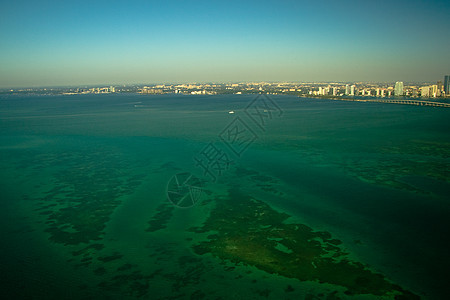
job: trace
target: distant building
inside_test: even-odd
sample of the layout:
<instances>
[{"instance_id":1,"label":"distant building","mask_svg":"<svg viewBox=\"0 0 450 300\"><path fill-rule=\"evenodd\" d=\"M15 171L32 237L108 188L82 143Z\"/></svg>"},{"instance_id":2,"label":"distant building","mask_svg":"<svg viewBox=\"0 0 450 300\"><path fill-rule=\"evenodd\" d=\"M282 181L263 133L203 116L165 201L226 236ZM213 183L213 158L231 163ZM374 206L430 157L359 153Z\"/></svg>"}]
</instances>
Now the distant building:
<instances>
[{"instance_id":1,"label":"distant building","mask_svg":"<svg viewBox=\"0 0 450 300\"><path fill-rule=\"evenodd\" d=\"M444 91L447 96L450 92L450 75L446 75L444 78Z\"/></svg>"},{"instance_id":2,"label":"distant building","mask_svg":"<svg viewBox=\"0 0 450 300\"><path fill-rule=\"evenodd\" d=\"M345 95L350 95L350 86L347 84L345 87Z\"/></svg>"},{"instance_id":3,"label":"distant building","mask_svg":"<svg viewBox=\"0 0 450 300\"><path fill-rule=\"evenodd\" d=\"M355 85L352 85L350 88L350 95L353 96L355 95Z\"/></svg>"},{"instance_id":4,"label":"distant building","mask_svg":"<svg viewBox=\"0 0 450 300\"><path fill-rule=\"evenodd\" d=\"M141 90L140 89L140 93L145 94L163 94L163 90L161 89L157 89L145 87Z\"/></svg>"},{"instance_id":5,"label":"distant building","mask_svg":"<svg viewBox=\"0 0 450 300\"><path fill-rule=\"evenodd\" d=\"M433 98L434 96L434 98L439 96L438 93L438 85L432 85L431 88L432 89L431 94Z\"/></svg>"},{"instance_id":6,"label":"distant building","mask_svg":"<svg viewBox=\"0 0 450 300\"><path fill-rule=\"evenodd\" d=\"M404 89L403 82L397 82L395 83L394 94L396 96L400 96L404 95Z\"/></svg>"},{"instance_id":7,"label":"distant building","mask_svg":"<svg viewBox=\"0 0 450 300\"><path fill-rule=\"evenodd\" d=\"M424 86L426 87L423 87L419 90L421 90L421 97L429 97L430 95L430 88L428 86Z\"/></svg>"}]
</instances>

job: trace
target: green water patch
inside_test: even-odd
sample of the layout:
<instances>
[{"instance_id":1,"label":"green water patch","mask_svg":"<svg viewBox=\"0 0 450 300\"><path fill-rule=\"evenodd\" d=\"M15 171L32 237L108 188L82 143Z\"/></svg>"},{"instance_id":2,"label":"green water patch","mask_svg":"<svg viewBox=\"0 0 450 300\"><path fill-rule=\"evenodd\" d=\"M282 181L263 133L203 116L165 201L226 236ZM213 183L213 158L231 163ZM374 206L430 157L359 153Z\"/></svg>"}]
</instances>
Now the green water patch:
<instances>
[{"instance_id":1,"label":"green water patch","mask_svg":"<svg viewBox=\"0 0 450 300\"><path fill-rule=\"evenodd\" d=\"M121 272L121 279L137 280L137 282L127 282L122 284L129 295L139 295L143 289L147 290L145 280L140 277L133 268L124 267L124 254L117 251L109 246L109 242L104 238L106 227L117 209L139 186L146 176L144 172L145 167L137 166L134 158L114 145L106 141L97 142L86 139L81 139L80 145L75 144L70 147L63 146L45 152L38 150L30 152L28 156L21 156L20 162L25 166L41 169L45 171L45 181L37 194L30 194L30 198L34 203L37 220L44 225L42 229L47 233L47 239L55 244L64 245L68 255L66 260L78 271L82 273L88 271L87 276L93 276L94 280L88 284L82 285L88 288L102 289L95 284Z\"/></svg>"},{"instance_id":2,"label":"green water patch","mask_svg":"<svg viewBox=\"0 0 450 300\"><path fill-rule=\"evenodd\" d=\"M139 266L127 262L121 265L113 272L108 273L104 267L100 266L94 270L94 274L101 276L101 282L97 285L99 289L103 290L107 293L112 293L115 295L125 295L130 297L147 299L150 297L160 299L176 299L185 298L198 299L207 298L205 292L200 289L203 280L203 276L210 268L203 259L193 255L175 255L167 253L160 253L163 255L158 255L156 261L160 262L162 267L156 267L152 269L143 270Z\"/></svg>"},{"instance_id":3,"label":"green water patch","mask_svg":"<svg viewBox=\"0 0 450 300\"><path fill-rule=\"evenodd\" d=\"M124 273L116 275L103 281L98 284L98 287L104 290L115 293L139 298L145 296L148 292L151 280L155 276L162 270L158 270L149 275L144 275L140 270L136 270L128 273Z\"/></svg>"},{"instance_id":4,"label":"green water patch","mask_svg":"<svg viewBox=\"0 0 450 300\"><path fill-rule=\"evenodd\" d=\"M154 169L152 172L155 173L161 173L169 171L173 171L177 172L182 170L177 166L177 163L173 161L169 161L169 162L164 163L159 166L159 167Z\"/></svg>"},{"instance_id":5,"label":"green water patch","mask_svg":"<svg viewBox=\"0 0 450 300\"><path fill-rule=\"evenodd\" d=\"M400 189L423 193L429 193L432 191L425 190L420 186L409 182L404 178L419 177L433 178L445 184L450 184L450 178L447 170L450 168L450 164L442 161L425 160L421 161L403 157L392 157L386 156L385 160L357 159L347 159L343 167L348 170L350 174L355 176L361 180L369 183L381 185L396 189Z\"/></svg>"},{"instance_id":6,"label":"green water patch","mask_svg":"<svg viewBox=\"0 0 450 300\"><path fill-rule=\"evenodd\" d=\"M99 267L95 269L94 272L95 275L102 276L106 274L107 272L105 268L103 267Z\"/></svg>"},{"instance_id":7,"label":"green water patch","mask_svg":"<svg viewBox=\"0 0 450 300\"><path fill-rule=\"evenodd\" d=\"M74 256L78 256L82 255L85 256L93 254L101 250L105 247L103 244L95 243L93 243L83 248L72 252L73 257Z\"/></svg>"},{"instance_id":8,"label":"green water patch","mask_svg":"<svg viewBox=\"0 0 450 300\"><path fill-rule=\"evenodd\" d=\"M43 196L37 199L39 202L38 213L45 217L47 226L45 231L49 233L49 239L56 243L67 245L87 244L93 241L101 240L107 223L117 206L122 203L121 197L131 194L142 181L143 176L139 174L125 174L129 169L125 160L113 150L89 151L84 149L77 151L36 154L32 160L38 160L42 168L55 170L52 176L53 182Z\"/></svg>"},{"instance_id":9,"label":"green water patch","mask_svg":"<svg viewBox=\"0 0 450 300\"><path fill-rule=\"evenodd\" d=\"M216 206L211 212L209 217L202 226L189 229L199 233L212 232L208 239L197 243L192 246L195 253L199 255L210 254L225 261L229 261L239 264L243 263L257 268L266 272L300 280L332 284L343 287L346 295L357 295L366 294L378 296L391 296L397 299L418 299L415 295L392 283L383 275L374 272L360 262L350 260L347 253L338 246L341 242L325 231L315 231L311 228L303 224L286 224L289 215L275 211L268 205L243 193L238 188L229 189L229 196L217 200Z\"/></svg>"},{"instance_id":10,"label":"green water patch","mask_svg":"<svg viewBox=\"0 0 450 300\"><path fill-rule=\"evenodd\" d=\"M324 299L329 300L337 300L341 299L337 294L338 292L337 291L330 293L326 294L324 293L320 293L316 295L312 294L306 294L305 296L305 300L320 300Z\"/></svg>"},{"instance_id":11,"label":"green water patch","mask_svg":"<svg viewBox=\"0 0 450 300\"><path fill-rule=\"evenodd\" d=\"M56 212L51 212L48 217L50 222L46 232L50 233L50 240L58 243L62 243L66 245L76 245L82 243L88 243L91 241L96 241L101 240L103 231L105 227L105 223L109 221L109 216L120 202L116 200L102 203L79 203L78 205L71 207L63 208Z\"/></svg>"},{"instance_id":12,"label":"green water patch","mask_svg":"<svg viewBox=\"0 0 450 300\"><path fill-rule=\"evenodd\" d=\"M174 207L171 203L164 202L157 207L156 212L152 217L148 223L149 227L145 230L148 232L153 232L166 228L169 222L173 215Z\"/></svg>"},{"instance_id":13,"label":"green water patch","mask_svg":"<svg viewBox=\"0 0 450 300\"><path fill-rule=\"evenodd\" d=\"M282 196L283 192L279 190L280 181L276 178L255 170L241 166L237 166L234 171L235 175L242 180L247 180L246 185L248 187L252 186L265 192L267 192L277 196Z\"/></svg>"},{"instance_id":14,"label":"green water patch","mask_svg":"<svg viewBox=\"0 0 450 300\"><path fill-rule=\"evenodd\" d=\"M126 263L122 265L117 268L117 271L126 271L136 267L136 265L128 263Z\"/></svg>"},{"instance_id":15,"label":"green water patch","mask_svg":"<svg viewBox=\"0 0 450 300\"><path fill-rule=\"evenodd\" d=\"M107 263L116 260L120 259L124 256L121 254L116 252L110 255L102 256L96 258L100 261L104 263Z\"/></svg>"},{"instance_id":16,"label":"green water patch","mask_svg":"<svg viewBox=\"0 0 450 300\"><path fill-rule=\"evenodd\" d=\"M420 155L427 156L433 156L445 158L450 158L450 143L446 142L442 142L422 140L414 140L409 141L406 143L382 146L380 150L387 153L400 154Z\"/></svg>"},{"instance_id":17,"label":"green water patch","mask_svg":"<svg viewBox=\"0 0 450 300\"><path fill-rule=\"evenodd\" d=\"M448 187L450 183L450 145L449 143L432 142L416 140L412 140L407 142L381 146L374 149L375 153L368 153L363 156L359 155L345 158L340 163L348 172L363 181L375 184L382 185L397 189L400 189L423 193L429 193L434 192L433 189L429 189L420 184L415 184L404 179L412 177L423 177L432 179L439 183Z\"/></svg>"}]
</instances>

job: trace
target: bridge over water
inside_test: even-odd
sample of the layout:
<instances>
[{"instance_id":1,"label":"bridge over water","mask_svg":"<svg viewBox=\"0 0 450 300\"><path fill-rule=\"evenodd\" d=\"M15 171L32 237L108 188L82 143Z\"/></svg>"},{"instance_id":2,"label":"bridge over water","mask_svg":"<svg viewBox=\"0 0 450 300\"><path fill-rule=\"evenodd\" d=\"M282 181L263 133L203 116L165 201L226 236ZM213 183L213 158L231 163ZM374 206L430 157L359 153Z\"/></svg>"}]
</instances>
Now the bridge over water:
<instances>
[{"instance_id":1,"label":"bridge over water","mask_svg":"<svg viewBox=\"0 0 450 300\"><path fill-rule=\"evenodd\" d=\"M418 100L396 99L353 99L343 98L339 100L343 100L348 101L369 102L377 102L386 103L403 104L412 105L423 106L444 107L450 107L450 103L439 102L422 100Z\"/></svg>"}]
</instances>

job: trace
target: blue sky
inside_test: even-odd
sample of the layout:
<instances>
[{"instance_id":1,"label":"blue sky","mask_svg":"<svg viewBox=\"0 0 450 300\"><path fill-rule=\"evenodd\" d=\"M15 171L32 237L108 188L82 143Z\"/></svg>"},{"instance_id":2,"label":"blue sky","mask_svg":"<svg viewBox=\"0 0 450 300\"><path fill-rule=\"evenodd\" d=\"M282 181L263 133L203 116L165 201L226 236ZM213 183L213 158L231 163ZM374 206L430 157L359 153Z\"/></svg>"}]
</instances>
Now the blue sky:
<instances>
[{"instance_id":1,"label":"blue sky","mask_svg":"<svg viewBox=\"0 0 450 300\"><path fill-rule=\"evenodd\" d=\"M293 81L437 81L450 72L450 1L317 1L194 1L58 1L0 0L0 87L186 82Z\"/></svg>"}]
</instances>

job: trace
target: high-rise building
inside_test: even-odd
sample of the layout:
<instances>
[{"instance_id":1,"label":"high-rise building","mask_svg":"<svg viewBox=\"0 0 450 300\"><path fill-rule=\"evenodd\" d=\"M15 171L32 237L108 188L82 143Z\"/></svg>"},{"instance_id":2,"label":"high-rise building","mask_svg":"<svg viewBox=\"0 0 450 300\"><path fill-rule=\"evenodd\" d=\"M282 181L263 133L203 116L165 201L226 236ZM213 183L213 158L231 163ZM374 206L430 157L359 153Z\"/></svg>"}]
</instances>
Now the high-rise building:
<instances>
[{"instance_id":1,"label":"high-rise building","mask_svg":"<svg viewBox=\"0 0 450 300\"><path fill-rule=\"evenodd\" d=\"M446 75L444 78L444 91L446 94L447 96L450 92L450 75Z\"/></svg>"},{"instance_id":2,"label":"high-rise building","mask_svg":"<svg viewBox=\"0 0 450 300\"><path fill-rule=\"evenodd\" d=\"M430 92L432 97L434 97L434 98L438 96L438 85L432 85L431 88L431 92Z\"/></svg>"},{"instance_id":3,"label":"high-rise building","mask_svg":"<svg viewBox=\"0 0 450 300\"><path fill-rule=\"evenodd\" d=\"M395 83L394 94L396 96L402 96L404 94L403 87L403 82L397 82Z\"/></svg>"},{"instance_id":4,"label":"high-rise building","mask_svg":"<svg viewBox=\"0 0 450 300\"><path fill-rule=\"evenodd\" d=\"M421 90L421 97L428 97L430 96L429 92L430 94L430 88L428 86L424 86L426 87L423 87L419 90Z\"/></svg>"},{"instance_id":5,"label":"high-rise building","mask_svg":"<svg viewBox=\"0 0 450 300\"><path fill-rule=\"evenodd\" d=\"M355 94L355 85L352 85L350 88L350 95L354 96Z\"/></svg>"},{"instance_id":6,"label":"high-rise building","mask_svg":"<svg viewBox=\"0 0 450 300\"><path fill-rule=\"evenodd\" d=\"M345 86L345 95L350 95L350 88L348 84Z\"/></svg>"}]
</instances>

